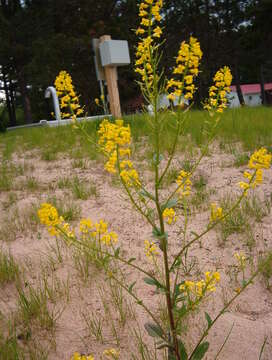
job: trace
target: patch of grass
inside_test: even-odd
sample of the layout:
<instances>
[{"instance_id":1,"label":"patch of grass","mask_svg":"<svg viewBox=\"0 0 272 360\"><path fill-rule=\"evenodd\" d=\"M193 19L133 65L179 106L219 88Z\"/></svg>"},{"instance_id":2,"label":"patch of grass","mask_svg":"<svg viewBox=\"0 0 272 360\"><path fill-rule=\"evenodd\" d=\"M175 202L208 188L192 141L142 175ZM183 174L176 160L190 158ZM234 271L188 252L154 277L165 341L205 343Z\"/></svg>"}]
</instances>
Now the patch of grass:
<instances>
[{"instance_id":1,"label":"patch of grass","mask_svg":"<svg viewBox=\"0 0 272 360\"><path fill-rule=\"evenodd\" d=\"M231 235L235 233L242 233L246 231L250 226L247 215L242 206L240 206L233 211L224 221L220 223L220 228L222 239L225 242L228 238ZM222 207L223 211L226 212L231 208L233 204L233 200L231 196L230 195L226 195L221 201L220 203L220 207Z\"/></svg>"},{"instance_id":2,"label":"patch of grass","mask_svg":"<svg viewBox=\"0 0 272 360\"><path fill-rule=\"evenodd\" d=\"M69 222L72 221L77 220L80 218L81 212L81 208L74 202L66 198L62 198L50 197L45 201L49 203L50 203L55 207L57 208L58 212L64 219L64 220Z\"/></svg>"},{"instance_id":3,"label":"patch of grass","mask_svg":"<svg viewBox=\"0 0 272 360\"><path fill-rule=\"evenodd\" d=\"M88 167L88 161L85 159L80 158L78 159L74 159L72 162L72 167L74 168L87 169Z\"/></svg>"},{"instance_id":4,"label":"patch of grass","mask_svg":"<svg viewBox=\"0 0 272 360\"><path fill-rule=\"evenodd\" d=\"M239 167L242 166L247 165L249 160L249 157L247 153L235 153L234 156L235 156L234 165L235 167Z\"/></svg>"},{"instance_id":5,"label":"patch of grass","mask_svg":"<svg viewBox=\"0 0 272 360\"><path fill-rule=\"evenodd\" d=\"M171 168L167 173L164 180L164 185L167 187L171 185L171 184L175 182L179 174L179 169L173 168Z\"/></svg>"},{"instance_id":6,"label":"patch of grass","mask_svg":"<svg viewBox=\"0 0 272 360\"><path fill-rule=\"evenodd\" d=\"M12 189L14 181L16 177L24 175L26 171L28 171L29 167L27 163L25 162L22 164L14 164L13 162L9 161L2 161L1 165L0 166L0 191L9 191Z\"/></svg>"},{"instance_id":7,"label":"patch of grass","mask_svg":"<svg viewBox=\"0 0 272 360\"><path fill-rule=\"evenodd\" d=\"M82 317L88 331L90 337L94 337L98 342L104 343L103 324L105 320L102 316L93 311L91 313L87 312L86 313L82 313Z\"/></svg>"},{"instance_id":8,"label":"patch of grass","mask_svg":"<svg viewBox=\"0 0 272 360\"><path fill-rule=\"evenodd\" d=\"M86 200L91 196L97 197L98 195L97 189L95 185L95 184L90 181L88 182L81 180L76 176L72 179L71 185L71 189L73 194L76 199Z\"/></svg>"},{"instance_id":9,"label":"patch of grass","mask_svg":"<svg viewBox=\"0 0 272 360\"><path fill-rule=\"evenodd\" d=\"M3 162L0 167L0 191L10 191L13 183L14 176L11 173L10 175L9 169L6 163L4 162Z\"/></svg>"},{"instance_id":10,"label":"patch of grass","mask_svg":"<svg viewBox=\"0 0 272 360\"><path fill-rule=\"evenodd\" d=\"M92 278L94 275L94 266L92 265L96 264L96 262L94 256L91 252L82 250L84 251L75 251L73 254L74 266L78 273L83 283L86 283L89 279L91 274Z\"/></svg>"},{"instance_id":11,"label":"patch of grass","mask_svg":"<svg viewBox=\"0 0 272 360\"><path fill-rule=\"evenodd\" d=\"M18 295L18 301L19 315L21 319L25 326L29 327L31 324L31 322L36 320L41 328L48 330L53 330L55 326L56 320L54 314L49 309L49 305L46 290L41 287L36 289L29 284L26 290L21 287L17 287Z\"/></svg>"},{"instance_id":12,"label":"patch of grass","mask_svg":"<svg viewBox=\"0 0 272 360\"><path fill-rule=\"evenodd\" d=\"M19 274L19 268L13 257L9 254L8 255L1 250L0 251L0 285L1 285L18 280Z\"/></svg>"},{"instance_id":13,"label":"patch of grass","mask_svg":"<svg viewBox=\"0 0 272 360\"><path fill-rule=\"evenodd\" d=\"M210 194L205 188L203 189L204 188L198 190L192 194L189 200L190 206L192 206L196 212L198 210L203 210L208 208L209 206L209 202Z\"/></svg>"},{"instance_id":14,"label":"patch of grass","mask_svg":"<svg viewBox=\"0 0 272 360\"><path fill-rule=\"evenodd\" d=\"M263 201L255 194L252 195L252 196L246 199L243 203L243 208L248 216L254 218L257 222L261 222L264 217L269 215L271 210L272 203L271 199L267 198Z\"/></svg>"},{"instance_id":15,"label":"patch of grass","mask_svg":"<svg viewBox=\"0 0 272 360\"><path fill-rule=\"evenodd\" d=\"M26 187L28 190L32 190L32 191L37 189L38 187L38 183L36 179L32 176L28 177L26 179Z\"/></svg>"},{"instance_id":16,"label":"patch of grass","mask_svg":"<svg viewBox=\"0 0 272 360\"><path fill-rule=\"evenodd\" d=\"M4 144L3 154L5 159L10 159L13 153L19 150L26 151L36 149L40 149L42 158L47 161L54 160L59 153L70 153L72 158L81 158L86 157L90 159L97 159L97 152L94 145L88 141L78 132L73 130L72 125L53 128L46 127L36 128L20 129L0 135L0 143ZM272 112L270 108L260 106L258 107L248 107L233 109L229 109L225 111L220 122L218 132L219 139L222 144L226 144L236 142L241 142L246 150L252 151L261 146L271 146L272 138ZM185 150L189 144L195 144L199 146L205 143L206 138L203 132L208 115L205 111L195 110L186 113L186 126L178 146ZM147 134L151 134L150 127L145 115L140 114L125 117L125 121L130 124L134 142L138 142L141 138ZM162 151L166 150L168 151L176 132L175 126L169 126L174 115L168 114L165 120L165 125L163 129L164 135L161 145ZM99 125L100 121L93 121L85 124L85 128L93 142L97 140L96 131Z\"/></svg>"},{"instance_id":17,"label":"patch of grass","mask_svg":"<svg viewBox=\"0 0 272 360\"><path fill-rule=\"evenodd\" d=\"M57 154L50 149L45 149L41 154L41 160L48 161L55 161L57 158Z\"/></svg>"},{"instance_id":18,"label":"patch of grass","mask_svg":"<svg viewBox=\"0 0 272 360\"><path fill-rule=\"evenodd\" d=\"M203 175L199 175L199 176L194 178L192 183L193 187L197 190L203 190L207 184L207 181Z\"/></svg>"},{"instance_id":19,"label":"patch of grass","mask_svg":"<svg viewBox=\"0 0 272 360\"><path fill-rule=\"evenodd\" d=\"M192 161L188 159L186 159L182 161L181 167L184 171L188 172L192 172L190 171L192 170L194 165Z\"/></svg>"},{"instance_id":20,"label":"patch of grass","mask_svg":"<svg viewBox=\"0 0 272 360\"><path fill-rule=\"evenodd\" d=\"M272 288L272 251L270 251L266 253L259 257L258 262L258 266L260 270L261 275L262 275L266 285L267 289L271 290Z\"/></svg>"},{"instance_id":21,"label":"patch of grass","mask_svg":"<svg viewBox=\"0 0 272 360\"><path fill-rule=\"evenodd\" d=\"M60 178L58 181L57 185L59 189L61 189L70 188L71 186L71 182L70 178L66 177L62 177L64 178Z\"/></svg>"},{"instance_id":22,"label":"patch of grass","mask_svg":"<svg viewBox=\"0 0 272 360\"><path fill-rule=\"evenodd\" d=\"M18 198L16 193L14 192L8 192L7 199L2 201L2 206L3 210L7 210L8 209L17 202Z\"/></svg>"},{"instance_id":23,"label":"patch of grass","mask_svg":"<svg viewBox=\"0 0 272 360\"><path fill-rule=\"evenodd\" d=\"M0 224L0 240L9 242L15 240L18 233L23 234L30 233L34 233L37 229L39 221L37 214L37 209L38 209L37 205L33 204L21 211L17 208L12 209L3 219Z\"/></svg>"},{"instance_id":24,"label":"patch of grass","mask_svg":"<svg viewBox=\"0 0 272 360\"><path fill-rule=\"evenodd\" d=\"M17 337L15 326L9 321L7 325L8 329L8 331L6 335L0 332L0 359L7 360L26 360L25 353L23 349L19 343Z\"/></svg>"}]
</instances>

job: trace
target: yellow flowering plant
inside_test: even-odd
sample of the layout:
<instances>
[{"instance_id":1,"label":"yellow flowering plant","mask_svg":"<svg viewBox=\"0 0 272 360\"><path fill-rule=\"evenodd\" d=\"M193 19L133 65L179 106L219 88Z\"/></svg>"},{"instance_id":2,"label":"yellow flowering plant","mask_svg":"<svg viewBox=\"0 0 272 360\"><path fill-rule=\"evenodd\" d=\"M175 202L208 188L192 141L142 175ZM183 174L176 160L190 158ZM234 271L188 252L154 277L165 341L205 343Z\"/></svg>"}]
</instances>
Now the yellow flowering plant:
<instances>
[{"instance_id":1,"label":"yellow flowering plant","mask_svg":"<svg viewBox=\"0 0 272 360\"><path fill-rule=\"evenodd\" d=\"M230 306L240 293L244 291L258 274L258 269L247 280L244 274L241 289L227 302L219 313L212 317L205 312L207 324L202 334L190 352L186 346L181 329L182 320L198 308L202 302L214 293L220 281L220 274L216 269L204 272L204 276L195 279L181 275L181 266L185 263L190 246L198 242L221 222L225 220L241 203L249 191L263 182L263 170L270 168L272 156L263 148L255 152L251 157L248 165L249 170L244 173L245 180L239 183L241 191L231 209L226 211L212 202L210 216L207 220L207 226L199 233L189 231L190 210L188 200L191 194L192 177L209 148L215 136L221 114L227 106L227 97L232 78L230 70L226 65L217 71L213 79L214 84L209 88L209 99L205 100L204 107L210 116L206 127L207 139L205 146L201 148L199 156L190 170L180 169L172 190L162 193L161 188L170 169L175 155L179 138L184 129L186 108L185 101L191 106L196 91L195 80L199 73L200 62L203 55L198 40L193 37L181 43L171 79L166 79L160 69L162 28L160 28L162 0L144 0L139 7L140 25L136 31L140 41L137 46L135 70L140 76L139 84L147 104L152 106L153 114L147 117L150 124L153 150L153 178L152 187L146 185L132 159L132 139L130 126L120 119L101 121L98 131L98 147L105 156L105 171L119 178L128 199L152 229L152 240L143 241L145 255L154 266L154 271L149 271L138 265L135 258L125 259L120 254L120 248L116 246L117 234L109 230L104 220L94 224L90 219L82 219L78 231L74 230L60 218L57 212L50 204L43 204L39 212L40 221L47 226L49 233L53 236L62 236L68 245L87 251L97 252L96 260L103 264L107 276L118 283L146 312L151 321L146 323L145 327L149 335L155 338L158 349L168 349L168 360L202 360L210 347L206 339L210 330L218 319ZM143 274L145 283L155 288L157 294L162 294L165 300L167 315L167 324L162 324L156 312L151 310L137 294L134 289L135 283L125 285L111 267L111 260L124 264ZM163 161L161 142L164 126L172 126L175 130L175 136L166 161ZM170 229L180 223L181 242L178 251L172 251L174 240ZM163 111L159 109L159 97L166 94L169 100L178 104L175 109L171 106ZM120 355L115 353L108 352L103 354L108 358ZM79 123L77 127L89 138L83 126ZM171 114L171 125L166 114ZM71 90L70 79L66 85ZM241 267L243 258L238 257Z\"/></svg>"},{"instance_id":2,"label":"yellow flowering plant","mask_svg":"<svg viewBox=\"0 0 272 360\"><path fill-rule=\"evenodd\" d=\"M55 84L56 91L60 101L61 115L64 118L68 118L70 117L75 118L83 114L84 111L79 102L79 98L76 93L73 85L71 76L65 71L60 71L59 75L56 77Z\"/></svg>"}]
</instances>

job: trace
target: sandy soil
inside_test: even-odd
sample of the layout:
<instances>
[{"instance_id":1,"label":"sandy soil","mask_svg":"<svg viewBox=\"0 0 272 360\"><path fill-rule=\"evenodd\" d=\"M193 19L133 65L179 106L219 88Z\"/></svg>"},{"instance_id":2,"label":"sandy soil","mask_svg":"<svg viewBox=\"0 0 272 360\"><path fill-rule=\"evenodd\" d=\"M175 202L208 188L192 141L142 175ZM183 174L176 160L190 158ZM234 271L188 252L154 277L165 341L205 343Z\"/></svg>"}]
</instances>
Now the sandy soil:
<instances>
[{"instance_id":1,"label":"sandy soil","mask_svg":"<svg viewBox=\"0 0 272 360\"><path fill-rule=\"evenodd\" d=\"M49 301L52 310L58 315L55 332L53 334L41 330L33 325L32 334L37 340L38 346L49 347L48 360L69 359L76 350L84 354L91 353L98 358L104 348L120 348L120 360L133 359L131 354L135 353L136 359L140 359L133 331L138 325L142 330L143 338L152 349L152 340L146 335L143 325L149 317L137 306L134 315L129 310L125 326L120 325L117 312L112 303L112 296L101 272L91 265L88 281L83 282L75 266L71 250L61 245L62 262L56 261L56 254L52 249L56 242L41 225L31 231L18 231L12 240L8 242L0 238L1 246L9 251L24 270L25 286L29 283L38 286L41 274L45 273L48 280L59 279L63 289L68 286L54 303ZM22 182L28 174L38 180L39 188L35 190L14 190L17 196L17 201L7 209L1 206L0 211L1 221L11 214L14 208L18 207L20 214L27 213L28 209L52 196L58 198L70 199L81 208L81 217L88 217L94 220L105 219L109 224L110 228L119 234L119 241L123 253L127 258L136 257L139 265L149 270L150 266L144 255L144 239L151 239L151 229L146 223L128 204L122 191L103 170L102 162L89 161L87 169L76 169L72 167L72 161L63 156L52 162L41 161L38 154L32 153L27 155L17 154L12 157L14 164L25 162L35 167L31 172L17 178L16 183ZM263 278L259 277L241 296L221 318L208 337L210 349L205 359L213 359L232 326L232 332L219 358L226 360L254 360L258 358L263 342L267 338L262 360L272 360L272 292L266 288ZM186 336L188 346L192 347L197 341L200 329L205 326L204 310L214 317L224 303L233 293L234 284L230 284L230 278L227 272L235 262L233 258L234 252L243 250L247 255L256 259L262 253L272 248L272 217L271 213L259 223L254 224L254 234L255 244L250 249L246 244L245 234L231 235L222 247L219 231L213 231L190 250L189 257L196 260L196 265L192 272L194 276L201 277L205 271L218 269L223 277L216 292L201 308L192 319L194 327L189 329ZM233 168L233 156L214 149L212 156L204 158L195 176L203 175L207 183L207 189L213 190L209 202L219 199L226 193L234 194L239 192L237 184L241 179L244 167ZM90 180L96 185L98 196L92 196L87 200L74 200L70 190L57 188L58 180L65 177L72 178L76 173L81 180ZM142 281L142 275L128 269L127 276L129 283L138 280L135 288L143 301L155 309L160 297ZM13 283L0 288L0 312L7 315L17 311L17 292ZM92 313L102 318L104 340L103 344L89 334L82 315ZM202 205L195 210L189 225L190 229L198 232L205 228L209 218L209 211ZM260 197L269 199L272 191L272 170L266 171L264 184L258 191ZM169 229L169 241L172 254L179 248L179 241L176 237L177 225ZM102 300L109 304L113 318L105 318ZM1 192L0 199L2 204L8 201L9 192ZM119 341L118 345L111 327L112 322L116 327ZM55 346L49 346L51 337L55 338ZM144 174L145 179L150 179L150 173L146 170ZM180 163L183 157L177 157L176 164ZM164 358L159 355L158 359Z\"/></svg>"}]
</instances>

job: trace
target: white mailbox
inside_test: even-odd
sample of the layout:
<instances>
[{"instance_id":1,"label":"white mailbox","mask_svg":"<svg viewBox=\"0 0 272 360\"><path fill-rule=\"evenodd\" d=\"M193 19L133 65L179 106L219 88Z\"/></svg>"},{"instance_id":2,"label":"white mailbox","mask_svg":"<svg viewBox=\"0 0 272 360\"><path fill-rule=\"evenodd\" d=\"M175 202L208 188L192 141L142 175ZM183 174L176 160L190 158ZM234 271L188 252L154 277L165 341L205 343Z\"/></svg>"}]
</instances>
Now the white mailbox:
<instances>
[{"instance_id":1,"label":"white mailbox","mask_svg":"<svg viewBox=\"0 0 272 360\"><path fill-rule=\"evenodd\" d=\"M129 53L128 42L124 40L106 40L99 45L101 61L102 66L120 66L129 65L130 63L130 57Z\"/></svg>"}]
</instances>

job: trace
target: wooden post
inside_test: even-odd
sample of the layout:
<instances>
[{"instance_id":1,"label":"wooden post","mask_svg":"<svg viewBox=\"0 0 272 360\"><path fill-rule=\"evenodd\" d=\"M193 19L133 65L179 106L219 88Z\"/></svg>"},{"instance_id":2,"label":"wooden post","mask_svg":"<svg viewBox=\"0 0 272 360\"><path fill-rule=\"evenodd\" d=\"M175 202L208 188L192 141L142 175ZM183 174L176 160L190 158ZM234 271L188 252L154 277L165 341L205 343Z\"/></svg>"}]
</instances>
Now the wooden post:
<instances>
[{"instance_id":1,"label":"wooden post","mask_svg":"<svg viewBox=\"0 0 272 360\"><path fill-rule=\"evenodd\" d=\"M111 113L114 117L119 118L123 115L121 115L121 110L119 93L117 79L117 67L113 66L106 66L104 67L105 71L105 77L109 96L110 108ZM111 36L109 35L105 35L101 37L100 38L100 42L103 42L107 40L111 40Z\"/></svg>"}]
</instances>

